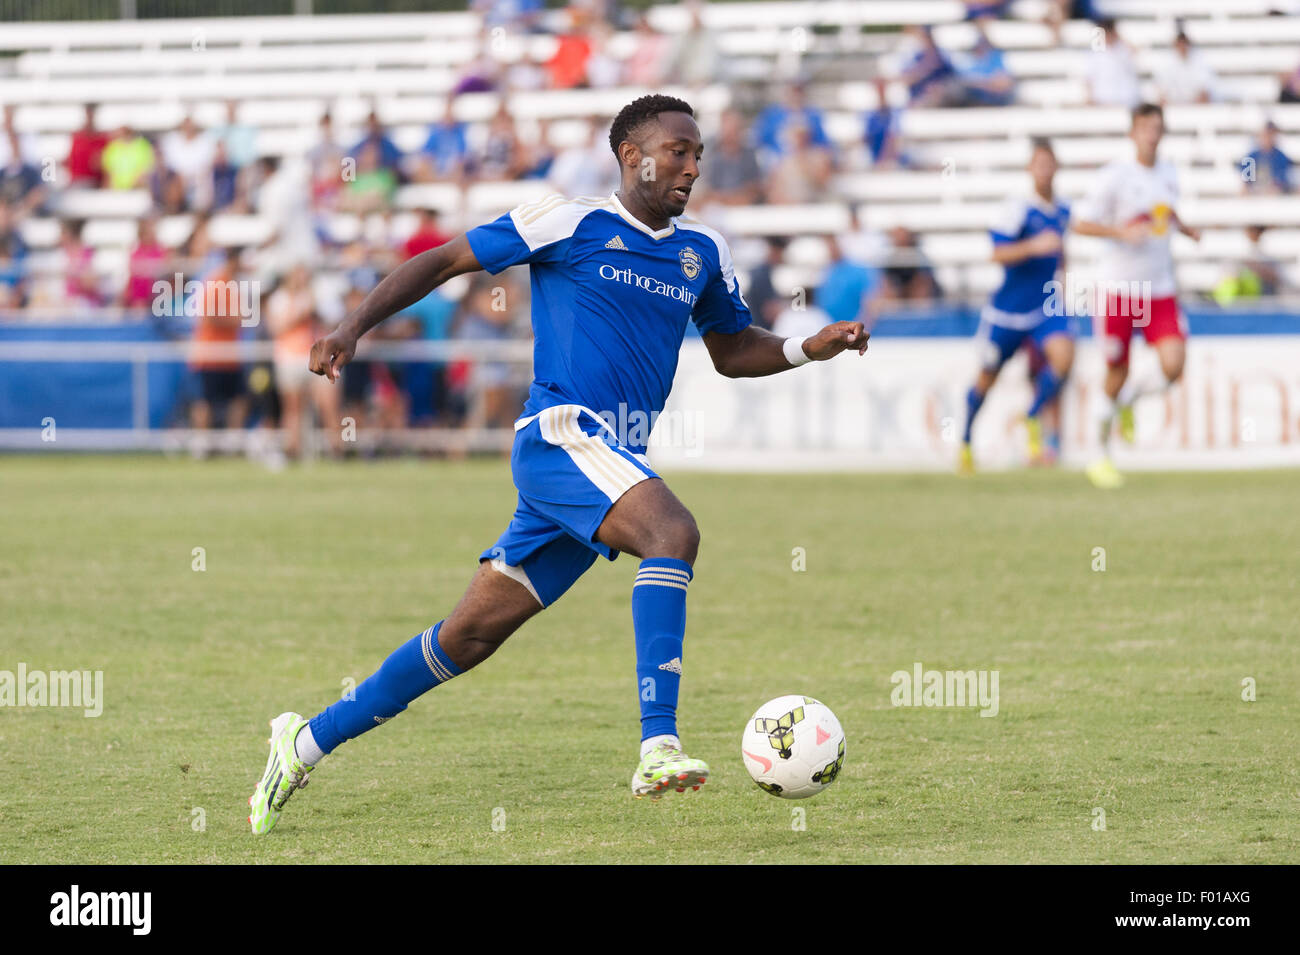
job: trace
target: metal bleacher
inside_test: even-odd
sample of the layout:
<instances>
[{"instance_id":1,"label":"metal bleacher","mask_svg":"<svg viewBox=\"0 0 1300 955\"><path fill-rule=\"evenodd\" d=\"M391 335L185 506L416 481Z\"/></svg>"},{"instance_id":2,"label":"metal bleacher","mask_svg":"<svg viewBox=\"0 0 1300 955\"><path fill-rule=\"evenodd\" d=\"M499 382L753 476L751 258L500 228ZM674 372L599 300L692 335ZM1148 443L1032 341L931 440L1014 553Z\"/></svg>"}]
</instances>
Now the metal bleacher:
<instances>
[{"instance_id":1,"label":"metal bleacher","mask_svg":"<svg viewBox=\"0 0 1300 955\"><path fill-rule=\"evenodd\" d=\"M877 105L872 78L899 41L895 26L933 23L941 47L968 50L976 36L957 0L818 1L710 4L703 14L729 71L704 89L675 90L695 102L707 134L752 78L810 74L809 98L825 111L827 131L840 149L834 201L804 206L768 205L727 210L721 226L735 239L741 268L756 254L746 238L775 234L815 236L853 228L851 203L862 203L859 225L876 231L900 224L921 233L921 247L941 272L976 292L996 280L983 230L997 203L1026 186L1023 167L1032 135L1052 136L1062 168L1057 184L1065 196L1078 197L1099 165L1125 153L1128 116L1122 108L1088 106L1081 72L1096 30L1089 22L1066 23L1058 36L1040 20L1044 4L1029 0L1013 4L1013 18L989 23L989 35L1018 79L1019 105L1000 109L908 110L901 121L912 169L870 170L861 144L865 112ZM18 130L36 135L42 154L62 158L86 102L98 103L103 128L127 123L147 131L171 130L188 114L204 127L224 121L226 101L237 100L241 119L258 127L261 153L296 158L313 145L317 121L329 111L342 143L353 141L372 106L400 146L417 146L442 110L462 68L487 51L502 62L543 61L555 47L553 35L485 34L477 13L445 13L73 23L9 23L0 34L0 50L14 55L0 78L0 103L13 106ZM1300 64L1300 17L1270 16L1269 0L1109 0L1104 9L1122 18L1121 33L1136 48L1139 71L1149 81L1168 55L1177 17L1220 78L1225 102L1169 107L1163 154L1181 168L1181 218L1207 231L1200 245L1179 240L1175 247L1188 288L1204 289L1216 276L1205 264L1243 252L1242 225L1270 224L1263 248L1293 263L1300 250L1300 199L1244 196L1238 163L1267 117L1300 145L1300 106L1276 105L1280 74ZM541 135L543 119L557 148L579 140L589 118L606 119L642 89L513 92L505 99L525 138ZM57 215L87 220L86 239L97 248L96 267L121 271L139 218L150 210L147 194L79 191L59 197ZM399 208L436 207L455 225L469 225L546 191L544 182L407 185L396 197ZM233 242L255 241L268 230L255 216L218 216L211 229ZM459 119L483 124L501 105L496 93L457 96L454 108ZM49 217L25 222L23 235L38 253L58 242L58 220ZM651 8L651 23L670 34L690 29L690 12L679 4ZM192 216L175 216L159 224L165 240L181 241L192 226ZM614 57L632 54L632 34L615 34L608 49ZM818 254L807 245L790 249L796 266L814 267ZM343 215L332 226L336 235L356 234L363 225ZM1071 238L1069 254L1089 255L1089 240Z\"/></svg>"}]
</instances>

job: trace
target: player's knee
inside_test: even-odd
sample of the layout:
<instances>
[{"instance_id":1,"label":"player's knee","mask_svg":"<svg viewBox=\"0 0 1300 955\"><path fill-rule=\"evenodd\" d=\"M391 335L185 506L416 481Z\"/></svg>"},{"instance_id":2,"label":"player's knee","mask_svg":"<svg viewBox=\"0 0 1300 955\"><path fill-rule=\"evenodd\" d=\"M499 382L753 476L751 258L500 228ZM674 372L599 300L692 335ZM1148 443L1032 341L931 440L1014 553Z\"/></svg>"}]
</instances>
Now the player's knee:
<instances>
[{"instance_id":1,"label":"player's knee","mask_svg":"<svg viewBox=\"0 0 1300 955\"><path fill-rule=\"evenodd\" d=\"M463 669L469 669L491 656L518 628L520 622L497 615L475 615L456 619L448 619L440 632L440 643L454 662Z\"/></svg>"},{"instance_id":2,"label":"player's knee","mask_svg":"<svg viewBox=\"0 0 1300 955\"><path fill-rule=\"evenodd\" d=\"M672 557L693 564L697 556L700 543L700 532L692 514L685 512L666 524L662 530L662 547L668 552L661 556Z\"/></svg>"}]
</instances>

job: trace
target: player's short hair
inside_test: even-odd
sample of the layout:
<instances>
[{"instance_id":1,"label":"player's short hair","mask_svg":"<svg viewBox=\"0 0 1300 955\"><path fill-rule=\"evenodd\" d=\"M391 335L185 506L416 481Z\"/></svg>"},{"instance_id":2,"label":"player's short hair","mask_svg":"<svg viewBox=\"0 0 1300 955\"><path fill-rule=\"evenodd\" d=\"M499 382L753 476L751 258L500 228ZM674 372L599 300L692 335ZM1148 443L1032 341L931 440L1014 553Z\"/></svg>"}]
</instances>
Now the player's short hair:
<instances>
[{"instance_id":1,"label":"player's short hair","mask_svg":"<svg viewBox=\"0 0 1300 955\"><path fill-rule=\"evenodd\" d=\"M1054 149L1051 141L1047 137L1039 136L1035 136L1030 139L1031 155L1040 150L1045 151L1055 159Z\"/></svg>"},{"instance_id":2,"label":"player's short hair","mask_svg":"<svg viewBox=\"0 0 1300 955\"><path fill-rule=\"evenodd\" d=\"M609 141L611 149L617 157L620 144L632 138L642 126L656 119L659 114L665 112L682 112L694 117L693 108L683 100L662 94L651 94L640 97L623 107L615 118L610 128Z\"/></svg>"},{"instance_id":3,"label":"player's short hair","mask_svg":"<svg viewBox=\"0 0 1300 955\"><path fill-rule=\"evenodd\" d=\"M1161 106L1157 104L1148 102L1142 102L1132 109L1131 116L1131 125L1136 123L1139 118L1154 115L1160 117L1163 123L1163 111Z\"/></svg>"}]
</instances>

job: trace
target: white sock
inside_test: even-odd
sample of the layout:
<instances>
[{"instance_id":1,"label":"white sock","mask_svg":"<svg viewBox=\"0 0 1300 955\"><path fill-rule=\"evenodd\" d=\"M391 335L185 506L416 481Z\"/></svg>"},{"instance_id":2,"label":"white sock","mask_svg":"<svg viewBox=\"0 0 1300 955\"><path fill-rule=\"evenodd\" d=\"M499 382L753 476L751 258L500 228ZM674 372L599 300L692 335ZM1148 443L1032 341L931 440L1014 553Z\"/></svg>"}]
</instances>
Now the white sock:
<instances>
[{"instance_id":1,"label":"white sock","mask_svg":"<svg viewBox=\"0 0 1300 955\"><path fill-rule=\"evenodd\" d=\"M1162 393L1170 387L1171 383L1160 373L1155 373L1136 380L1132 379L1122 388L1117 403L1122 407L1130 406L1143 397Z\"/></svg>"},{"instance_id":2,"label":"white sock","mask_svg":"<svg viewBox=\"0 0 1300 955\"><path fill-rule=\"evenodd\" d=\"M1117 402L1102 394L1102 408L1097 417L1100 441L1104 455L1109 441L1113 421L1118 412Z\"/></svg>"},{"instance_id":3,"label":"white sock","mask_svg":"<svg viewBox=\"0 0 1300 955\"><path fill-rule=\"evenodd\" d=\"M640 754L642 758L652 749L656 746L665 743L675 746L680 749L680 742L677 736L669 734L661 735L650 737L642 741L640 749Z\"/></svg>"},{"instance_id":4,"label":"white sock","mask_svg":"<svg viewBox=\"0 0 1300 955\"><path fill-rule=\"evenodd\" d=\"M314 766L326 755L318 746L311 731L309 723L302 727L295 736L294 745L295 753L299 759L309 766Z\"/></svg>"}]
</instances>

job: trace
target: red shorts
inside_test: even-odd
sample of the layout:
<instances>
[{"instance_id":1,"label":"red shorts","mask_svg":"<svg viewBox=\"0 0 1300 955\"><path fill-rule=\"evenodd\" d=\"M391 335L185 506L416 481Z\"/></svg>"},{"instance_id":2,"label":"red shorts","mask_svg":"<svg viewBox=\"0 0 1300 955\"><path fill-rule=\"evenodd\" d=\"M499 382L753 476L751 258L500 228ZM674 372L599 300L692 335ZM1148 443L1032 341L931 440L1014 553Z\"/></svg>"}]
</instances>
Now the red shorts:
<instances>
[{"instance_id":1,"label":"red shorts","mask_svg":"<svg viewBox=\"0 0 1300 955\"><path fill-rule=\"evenodd\" d=\"M1135 328L1140 328L1147 343L1153 345L1165 337L1175 336L1184 340L1188 337L1186 322L1174 296L1151 299L1144 311L1139 303L1111 294L1107 299L1104 314L1100 316L1103 329L1103 346L1108 366L1119 366L1128 364L1131 338Z\"/></svg>"}]
</instances>

